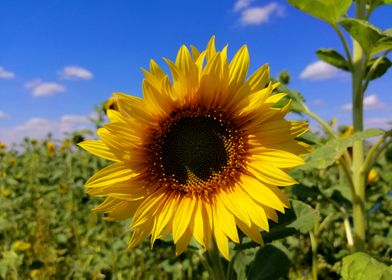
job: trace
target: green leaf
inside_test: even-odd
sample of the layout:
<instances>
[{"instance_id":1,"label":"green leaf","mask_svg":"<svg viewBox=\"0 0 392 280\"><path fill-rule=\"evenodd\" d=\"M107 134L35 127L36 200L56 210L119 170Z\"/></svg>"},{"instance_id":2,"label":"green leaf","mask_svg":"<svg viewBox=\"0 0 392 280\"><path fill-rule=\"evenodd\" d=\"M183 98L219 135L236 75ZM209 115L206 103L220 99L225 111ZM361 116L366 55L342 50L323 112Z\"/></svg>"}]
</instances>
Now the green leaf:
<instances>
[{"instance_id":1,"label":"green leaf","mask_svg":"<svg viewBox=\"0 0 392 280\"><path fill-rule=\"evenodd\" d=\"M287 96L286 97L282 99L282 101L278 103L275 107L280 108L287 104L288 103L290 99L292 101L290 109L292 112L300 114L305 110L303 106L304 100L303 96L297 91L291 89L285 85L284 84L280 84L275 90L275 92L279 92L279 93L283 92L287 94Z\"/></svg>"},{"instance_id":2,"label":"green leaf","mask_svg":"<svg viewBox=\"0 0 392 280\"><path fill-rule=\"evenodd\" d=\"M291 263L290 259L284 251L280 249L273 245L267 245L259 249L257 253L254 261L250 267L248 275L248 279L266 280L269 279L278 279L281 277L286 277L288 273Z\"/></svg>"},{"instance_id":3,"label":"green leaf","mask_svg":"<svg viewBox=\"0 0 392 280\"><path fill-rule=\"evenodd\" d=\"M340 53L333 49L326 49L322 48L324 49L318 49L316 53L319 58L323 61L345 71L349 71L349 67L348 63L345 59Z\"/></svg>"},{"instance_id":4,"label":"green leaf","mask_svg":"<svg viewBox=\"0 0 392 280\"><path fill-rule=\"evenodd\" d=\"M291 208L287 209L285 214L279 215L279 224L271 224L270 231L268 232L263 232L263 238L265 242L271 242L278 239L284 238L291 235L301 233L306 233L310 231L313 227L314 223L319 219L319 212L317 211L307 204L297 200L291 200Z\"/></svg>"},{"instance_id":5,"label":"green leaf","mask_svg":"<svg viewBox=\"0 0 392 280\"><path fill-rule=\"evenodd\" d=\"M251 249L247 249L239 251L233 260L233 268L236 273L237 278L235 279L242 280L246 280L247 278L247 269L251 262L253 261L258 250L257 248L249 248Z\"/></svg>"},{"instance_id":6,"label":"green leaf","mask_svg":"<svg viewBox=\"0 0 392 280\"><path fill-rule=\"evenodd\" d=\"M312 169L323 169L328 167L334 164L336 160L338 160L346 149L352 146L354 141L361 140L377 136L384 134L382 130L372 128L364 131L358 132L346 138L337 139L333 139L329 141L325 144L308 155L307 159L305 159L305 164L297 168L299 169L305 170Z\"/></svg>"},{"instance_id":7,"label":"green leaf","mask_svg":"<svg viewBox=\"0 0 392 280\"><path fill-rule=\"evenodd\" d=\"M384 57L378 64L372 76L371 75L371 80L373 80L379 78L385 74L389 68L390 67L392 66L392 62L386 57ZM367 67L367 72L368 72L373 64L377 59L378 58L374 58L369 61Z\"/></svg>"},{"instance_id":8,"label":"green leaf","mask_svg":"<svg viewBox=\"0 0 392 280\"><path fill-rule=\"evenodd\" d=\"M350 6L351 6L352 0L289 0L288 2L300 10L326 22L334 25L339 21L341 17L345 15Z\"/></svg>"},{"instance_id":9,"label":"green leaf","mask_svg":"<svg viewBox=\"0 0 392 280\"><path fill-rule=\"evenodd\" d=\"M262 232L262 236L265 243L267 243L290 236L296 234L303 233L303 234L307 233L312 229L315 222L319 220L319 212L317 211L307 204L298 200L291 200L291 208L286 210L286 214L278 214L279 222L275 224L271 223L269 232ZM246 249L261 246L257 243L253 242L247 242L235 246L235 250L242 250Z\"/></svg>"},{"instance_id":10,"label":"green leaf","mask_svg":"<svg viewBox=\"0 0 392 280\"><path fill-rule=\"evenodd\" d=\"M392 0L373 0L371 4L373 8L374 7L375 8L379 6L390 4L392 4Z\"/></svg>"},{"instance_id":11,"label":"green leaf","mask_svg":"<svg viewBox=\"0 0 392 280\"><path fill-rule=\"evenodd\" d=\"M392 268L378 261L365 253L360 252L348 256L343 259L341 274L344 280L366 280L370 279L375 280L387 280L392 279Z\"/></svg>"},{"instance_id":12,"label":"green leaf","mask_svg":"<svg viewBox=\"0 0 392 280\"><path fill-rule=\"evenodd\" d=\"M349 18L347 18L340 21L340 22L343 27L360 45L365 53L370 54L377 41L379 41L383 36L382 32L376 27L364 20Z\"/></svg>"},{"instance_id":13,"label":"green leaf","mask_svg":"<svg viewBox=\"0 0 392 280\"><path fill-rule=\"evenodd\" d=\"M371 54L372 56L377 54L381 52L388 51L392 50L392 28L384 31L382 35L383 35L375 44L375 45L372 50Z\"/></svg>"}]
</instances>

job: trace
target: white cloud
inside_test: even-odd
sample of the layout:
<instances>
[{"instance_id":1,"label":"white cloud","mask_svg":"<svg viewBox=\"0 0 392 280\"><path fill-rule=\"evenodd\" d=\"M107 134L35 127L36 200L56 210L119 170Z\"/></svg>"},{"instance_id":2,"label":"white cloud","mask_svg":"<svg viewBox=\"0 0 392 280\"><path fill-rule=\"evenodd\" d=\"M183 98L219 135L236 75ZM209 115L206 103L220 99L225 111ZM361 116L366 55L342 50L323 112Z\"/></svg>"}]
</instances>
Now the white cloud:
<instances>
[{"instance_id":1,"label":"white cloud","mask_svg":"<svg viewBox=\"0 0 392 280\"><path fill-rule=\"evenodd\" d=\"M312 102L313 105L318 106L325 104L323 103L325 102L321 99L314 99Z\"/></svg>"},{"instance_id":2,"label":"white cloud","mask_svg":"<svg viewBox=\"0 0 392 280\"><path fill-rule=\"evenodd\" d=\"M381 101L377 96L378 95L372 94L374 95L370 95L364 98L363 102L364 110L369 110L382 109L387 107L387 104ZM342 106L342 110L347 111L351 111L352 109L352 104L349 103Z\"/></svg>"},{"instance_id":3,"label":"white cloud","mask_svg":"<svg viewBox=\"0 0 392 280\"><path fill-rule=\"evenodd\" d=\"M259 25L268 22L272 16L283 16L284 12L283 7L278 4L273 2L265 6L259 7L254 7L248 8L242 11L241 14L240 22L244 25Z\"/></svg>"},{"instance_id":4,"label":"white cloud","mask_svg":"<svg viewBox=\"0 0 392 280\"><path fill-rule=\"evenodd\" d=\"M254 0L237 0L234 5L234 11L239 11L248 7Z\"/></svg>"},{"instance_id":5,"label":"white cloud","mask_svg":"<svg viewBox=\"0 0 392 280\"><path fill-rule=\"evenodd\" d=\"M11 79L15 77L15 73L12 72L7 70L1 66L0 67L0 79Z\"/></svg>"},{"instance_id":6,"label":"white cloud","mask_svg":"<svg viewBox=\"0 0 392 280\"><path fill-rule=\"evenodd\" d=\"M84 68L83 68L76 66L66 66L59 72L60 76L64 79L80 79L89 80L93 78L93 76L92 72Z\"/></svg>"},{"instance_id":7,"label":"white cloud","mask_svg":"<svg viewBox=\"0 0 392 280\"><path fill-rule=\"evenodd\" d=\"M370 128L374 127L387 130L387 129L391 129L392 125L392 116L388 118L386 117L382 117L365 119L364 122L365 129L366 128Z\"/></svg>"},{"instance_id":8,"label":"white cloud","mask_svg":"<svg viewBox=\"0 0 392 280\"><path fill-rule=\"evenodd\" d=\"M53 137L58 138L62 138L64 135L64 133L68 133L73 131L85 129L94 129L94 124L89 120L87 116L75 115L64 115L59 118L54 120L50 120L43 118L37 118L39 117L32 118L21 124L14 127L0 129L0 139L5 142L9 144L16 143L20 142L24 137L28 137L34 139L42 139L46 137L48 133L52 133Z\"/></svg>"},{"instance_id":9,"label":"white cloud","mask_svg":"<svg viewBox=\"0 0 392 280\"><path fill-rule=\"evenodd\" d=\"M0 119L3 119L8 117L8 114L3 111L0 110Z\"/></svg>"},{"instance_id":10,"label":"white cloud","mask_svg":"<svg viewBox=\"0 0 392 280\"><path fill-rule=\"evenodd\" d=\"M63 85L53 82L42 82L41 80L37 79L32 81L31 81L26 84L25 87L32 90L32 95L37 97L54 95L54 94L58 93L65 92L65 88Z\"/></svg>"},{"instance_id":11,"label":"white cloud","mask_svg":"<svg viewBox=\"0 0 392 280\"><path fill-rule=\"evenodd\" d=\"M306 67L300 74L300 78L302 79L315 80L324 80L336 77L341 75L344 72L322 61L318 61L306 66Z\"/></svg>"}]
</instances>

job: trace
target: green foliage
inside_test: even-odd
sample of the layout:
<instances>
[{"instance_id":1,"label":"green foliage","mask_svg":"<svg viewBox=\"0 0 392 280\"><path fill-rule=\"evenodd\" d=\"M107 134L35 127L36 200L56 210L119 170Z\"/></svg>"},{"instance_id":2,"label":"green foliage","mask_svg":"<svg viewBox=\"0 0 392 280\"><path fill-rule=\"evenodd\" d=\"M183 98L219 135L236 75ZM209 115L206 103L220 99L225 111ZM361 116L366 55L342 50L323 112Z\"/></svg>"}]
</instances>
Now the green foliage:
<instances>
[{"instance_id":1,"label":"green foliage","mask_svg":"<svg viewBox=\"0 0 392 280\"><path fill-rule=\"evenodd\" d=\"M373 128L367 130L355 133L349 137L337 139L332 139L322 146L313 151L307 158L304 165L299 168L304 169L321 169L326 168L332 165L341 157L343 153L347 148L352 146L354 141L358 140L362 140L373 137L381 135L384 133L383 131L378 129Z\"/></svg>"},{"instance_id":2,"label":"green foliage","mask_svg":"<svg viewBox=\"0 0 392 280\"><path fill-rule=\"evenodd\" d=\"M300 10L322 20L323 20L332 25L336 25L339 20L344 16L351 5L352 1L350 0L289 0L288 2Z\"/></svg>"},{"instance_id":3,"label":"green foliage","mask_svg":"<svg viewBox=\"0 0 392 280\"><path fill-rule=\"evenodd\" d=\"M349 71L349 65L347 61L345 59L340 53L333 49L326 49L322 48L322 49L317 50L316 54L321 60L338 68L347 71Z\"/></svg>"},{"instance_id":4,"label":"green foliage","mask_svg":"<svg viewBox=\"0 0 392 280\"><path fill-rule=\"evenodd\" d=\"M379 78L384 75L387 71L392 65L392 63L387 57L383 57L379 63L377 65L371 77L370 76L370 80L373 80ZM369 60L367 67L367 72L369 72L374 63L377 61L377 57L373 59Z\"/></svg>"},{"instance_id":5,"label":"green foliage","mask_svg":"<svg viewBox=\"0 0 392 280\"><path fill-rule=\"evenodd\" d=\"M380 29L371 24L367 21L358 19L351 18L347 18L340 21L340 23L347 32L359 43L363 50L366 54L370 54L373 48L380 39L384 37Z\"/></svg>"},{"instance_id":6,"label":"green foliage","mask_svg":"<svg viewBox=\"0 0 392 280\"><path fill-rule=\"evenodd\" d=\"M343 258L343 264L341 273L343 280L365 280L369 279L378 280L387 280L392 279L392 267L389 267L366 254L361 252L359 252L352 255Z\"/></svg>"},{"instance_id":7,"label":"green foliage","mask_svg":"<svg viewBox=\"0 0 392 280\"><path fill-rule=\"evenodd\" d=\"M133 249L126 248L130 235L129 221L111 223L103 220L103 215L91 212L103 199L86 196L83 185L89 177L109 163L89 154L72 145L72 139L79 133L61 142L57 142L57 148L54 154L48 153L45 141L27 140L15 150L1 152L0 157L0 280L29 279L177 279L191 278L200 279L207 276L198 257L186 254L176 257L173 246L162 246L158 241L152 251L148 241ZM26 247L16 245L21 241L25 243Z\"/></svg>"},{"instance_id":8,"label":"green foliage","mask_svg":"<svg viewBox=\"0 0 392 280\"><path fill-rule=\"evenodd\" d=\"M248 279L263 280L274 279L278 279L281 277L287 276L290 266L291 262L289 258L285 252L276 246L272 245L266 245L258 250L254 260L250 266L248 275Z\"/></svg>"}]
</instances>

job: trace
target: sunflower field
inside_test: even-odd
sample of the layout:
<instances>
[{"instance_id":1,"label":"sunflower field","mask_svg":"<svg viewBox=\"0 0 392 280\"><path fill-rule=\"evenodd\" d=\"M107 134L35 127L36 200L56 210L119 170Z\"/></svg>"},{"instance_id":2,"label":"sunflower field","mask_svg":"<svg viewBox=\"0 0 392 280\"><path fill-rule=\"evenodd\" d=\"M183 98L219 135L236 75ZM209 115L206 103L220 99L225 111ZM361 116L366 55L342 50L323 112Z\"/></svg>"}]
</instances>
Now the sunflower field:
<instances>
[{"instance_id":1,"label":"sunflower field","mask_svg":"<svg viewBox=\"0 0 392 280\"><path fill-rule=\"evenodd\" d=\"M229 60L226 47L217 50L214 36L201 48L181 46L174 61L167 60L168 74L153 59L142 83L143 98L117 93L95 108L95 117L91 119L97 131L81 130L58 139L49 134L45 139L24 138L23 142L10 145L0 142L0 280L35 279L234 279L371 279L392 280L392 130L364 127L363 105L364 95L370 83L384 75L392 64L388 57L392 47L392 29L382 31L369 21L370 15L380 6L392 3L388 0L288 0L294 7L331 26L340 40L343 54L334 49L320 49L315 53L323 61L350 74L352 87L352 124L337 127L335 119L323 120L307 104L299 90L291 88L289 72L283 72L277 77L270 77L269 65L265 64L252 73L248 72L250 61L247 47L243 46ZM317 124L320 129L309 129L309 120ZM355 12L353 17L347 17L349 9Z\"/></svg>"}]
</instances>

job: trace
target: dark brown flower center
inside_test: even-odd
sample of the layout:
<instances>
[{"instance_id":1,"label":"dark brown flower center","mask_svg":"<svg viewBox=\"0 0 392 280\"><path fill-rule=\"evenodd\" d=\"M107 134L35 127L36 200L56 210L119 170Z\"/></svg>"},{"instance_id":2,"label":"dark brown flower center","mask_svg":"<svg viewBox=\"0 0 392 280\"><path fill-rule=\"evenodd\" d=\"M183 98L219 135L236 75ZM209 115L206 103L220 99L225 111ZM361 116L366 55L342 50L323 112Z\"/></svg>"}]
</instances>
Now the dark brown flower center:
<instances>
[{"instance_id":1,"label":"dark brown flower center","mask_svg":"<svg viewBox=\"0 0 392 280\"><path fill-rule=\"evenodd\" d=\"M157 176L163 187L164 187L184 193L190 193L201 195L207 195L228 184L232 184L238 176L239 172L244 162L245 146L242 134L229 120L228 116L221 112L198 109L187 109L172 113L170 117L160 125L160 130L155 133L152 147L151 174Z\"/></svg>"},{"instance_id":2,"label":"dark brown flower center","mask_svg":"<svg viewBox=\"0 0 392 280\"><path fill-rule=\"evenodd\" d=\"M203 181L208 181L211 177L213 173L222 171L227 165L229 156L225 146L225 140L229 134L224 124L213 118L204 116L187 116L179 119L169 127L162 139L162 163L165 174L171 176L181 184L185 184L189 181L191 174Z\"/></svg>"}]
</instances>

